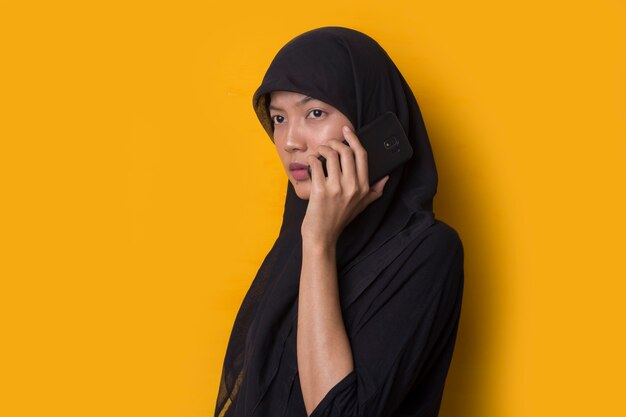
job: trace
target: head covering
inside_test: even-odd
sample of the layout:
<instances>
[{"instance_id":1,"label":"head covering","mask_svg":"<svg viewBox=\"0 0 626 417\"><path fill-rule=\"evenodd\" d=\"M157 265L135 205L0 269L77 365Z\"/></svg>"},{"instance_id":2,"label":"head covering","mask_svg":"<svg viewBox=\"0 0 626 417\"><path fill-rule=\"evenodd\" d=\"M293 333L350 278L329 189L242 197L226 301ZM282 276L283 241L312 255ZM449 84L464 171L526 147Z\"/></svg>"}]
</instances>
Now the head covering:
<instances>
[{"instance_id":1,"label":"head covering","mask_svg":"<svg viewBox=\"0 0 626 417\"><path fill-rule=\"evenodd\" d=\"M429 140L417 101L401 73L381 46L372 38L358 31L342 27L323 27L303 33L291 40L277 53L253 97L252 104L258 118L269 137L273 140L273 128L268 109L270 92L280 90L291 91L307 95L336 107L351 121L356 131L389 110L397 115L414 150L413 158L391 173L382 196L365 208L342 232L336 246L337 268L342 308L347 308L376 278L383 279L381 273L416 236L434 223L433 198L437 189L437 173ZM302 257L301 225L309 202L297 196L289 180L282 224L278 237L262 264L243 301L234 323L225 358L214 416L245 416L262 415L264 397L274 379L284 350L287 337L297 322L297 303Z\"/></svg>"}]
</instances>

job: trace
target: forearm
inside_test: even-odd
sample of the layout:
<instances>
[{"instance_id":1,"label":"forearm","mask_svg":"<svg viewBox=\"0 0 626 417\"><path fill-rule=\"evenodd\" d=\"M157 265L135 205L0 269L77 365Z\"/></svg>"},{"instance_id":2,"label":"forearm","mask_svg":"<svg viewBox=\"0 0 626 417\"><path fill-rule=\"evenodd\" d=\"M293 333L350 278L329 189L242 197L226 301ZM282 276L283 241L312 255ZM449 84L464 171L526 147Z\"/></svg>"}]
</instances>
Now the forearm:
<instances>
[{"instance_id":1,"label":"forearm","mask_svg":"<svg viewBox=\"0 0 626 417\"><path fill-rule=\"evenodd\" d=\"M337 278L336 257L336 245L320 244L304 240L303 245L303 255L299 291L297 333L297 355L299 375L303 398L309 416L329 390L353 370L353 358L341 311Z\"/></svg>"}]
</instances>

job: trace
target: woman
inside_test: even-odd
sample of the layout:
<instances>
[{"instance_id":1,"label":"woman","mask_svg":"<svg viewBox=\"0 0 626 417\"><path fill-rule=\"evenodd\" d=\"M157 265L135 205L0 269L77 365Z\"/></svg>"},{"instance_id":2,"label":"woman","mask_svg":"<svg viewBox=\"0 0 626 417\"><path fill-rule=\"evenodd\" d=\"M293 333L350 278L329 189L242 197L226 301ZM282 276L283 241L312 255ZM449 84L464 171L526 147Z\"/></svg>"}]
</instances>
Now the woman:
<instances>
[{"instance_id":1,"label":"woman","mask_svg":"<svg viewBox=\"0 0 626 417\"><path fill-rule=\"evenodd\" d=\"M431 204L437 188L437 171L420 109L407 83L383 49L367 35L344 27L325 27L306 32L287 43L277 54L253 97L254 110L278 152L289 179L282 224L278 238L262 264L238 312L227 349L215 411L215 417L437 416L457 333L463 289L463 245L455 229L434 217ZM373 185L367 185L367 157L355 131L388 110L397 114L415 151L412 159ZM322 171L318 156L327 158L328 179ZM311 178L305 170L292 169L311 165Z\"/></svg>"}]
</instances>

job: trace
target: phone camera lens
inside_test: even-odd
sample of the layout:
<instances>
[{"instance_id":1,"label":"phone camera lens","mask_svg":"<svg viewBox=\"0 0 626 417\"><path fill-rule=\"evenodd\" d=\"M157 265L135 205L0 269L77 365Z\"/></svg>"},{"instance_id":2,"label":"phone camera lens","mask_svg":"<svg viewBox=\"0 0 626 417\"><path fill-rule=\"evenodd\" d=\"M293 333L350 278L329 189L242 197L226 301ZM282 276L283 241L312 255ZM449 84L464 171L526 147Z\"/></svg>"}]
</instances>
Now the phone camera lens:
<instances>
[{"instance_id":1,"label":"phone camera lens","mask_svg":"<svg viewBox=\"0 0 626 417\"><path fill-rule=\"evenodd\" d=\"M398 146L399 142L395 136L393 136L384 141L384 145L385 149L391 149Z\"/></svg>"}]
</instances>

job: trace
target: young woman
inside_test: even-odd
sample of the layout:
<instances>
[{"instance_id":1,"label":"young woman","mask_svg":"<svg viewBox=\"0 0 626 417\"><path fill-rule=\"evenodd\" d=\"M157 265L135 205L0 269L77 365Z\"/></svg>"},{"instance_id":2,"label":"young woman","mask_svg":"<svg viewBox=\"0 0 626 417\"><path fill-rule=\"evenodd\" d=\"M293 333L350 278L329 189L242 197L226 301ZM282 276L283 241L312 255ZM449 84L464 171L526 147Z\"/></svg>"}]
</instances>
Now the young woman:
<instances>
[{"instance_id":1,"label":"young woman","mask_svg":"<svg viewBox=\"0 0 626 417\"><path fill-rule=\"evenodd\" d=\"M253 97L254 110L276 149L289 179L282 224L278 238L262 264L238 312L226 352L214 417L331 417L436 416L438 412L458 330L464 279L462 243L455 229L434 217L432 202L437 188L437 173L426 129L415 97L394 63L376 41L359 31L340 27L325 27L306 32L287 43L277 54ZM370 187L366 153L355 131L389 110L397 114L414 150L413 158ZM327 159L328 178L322 171L319 155ZM307 175L306 165L311 165L311 177Z\"/></svg>"}]
</instances>

